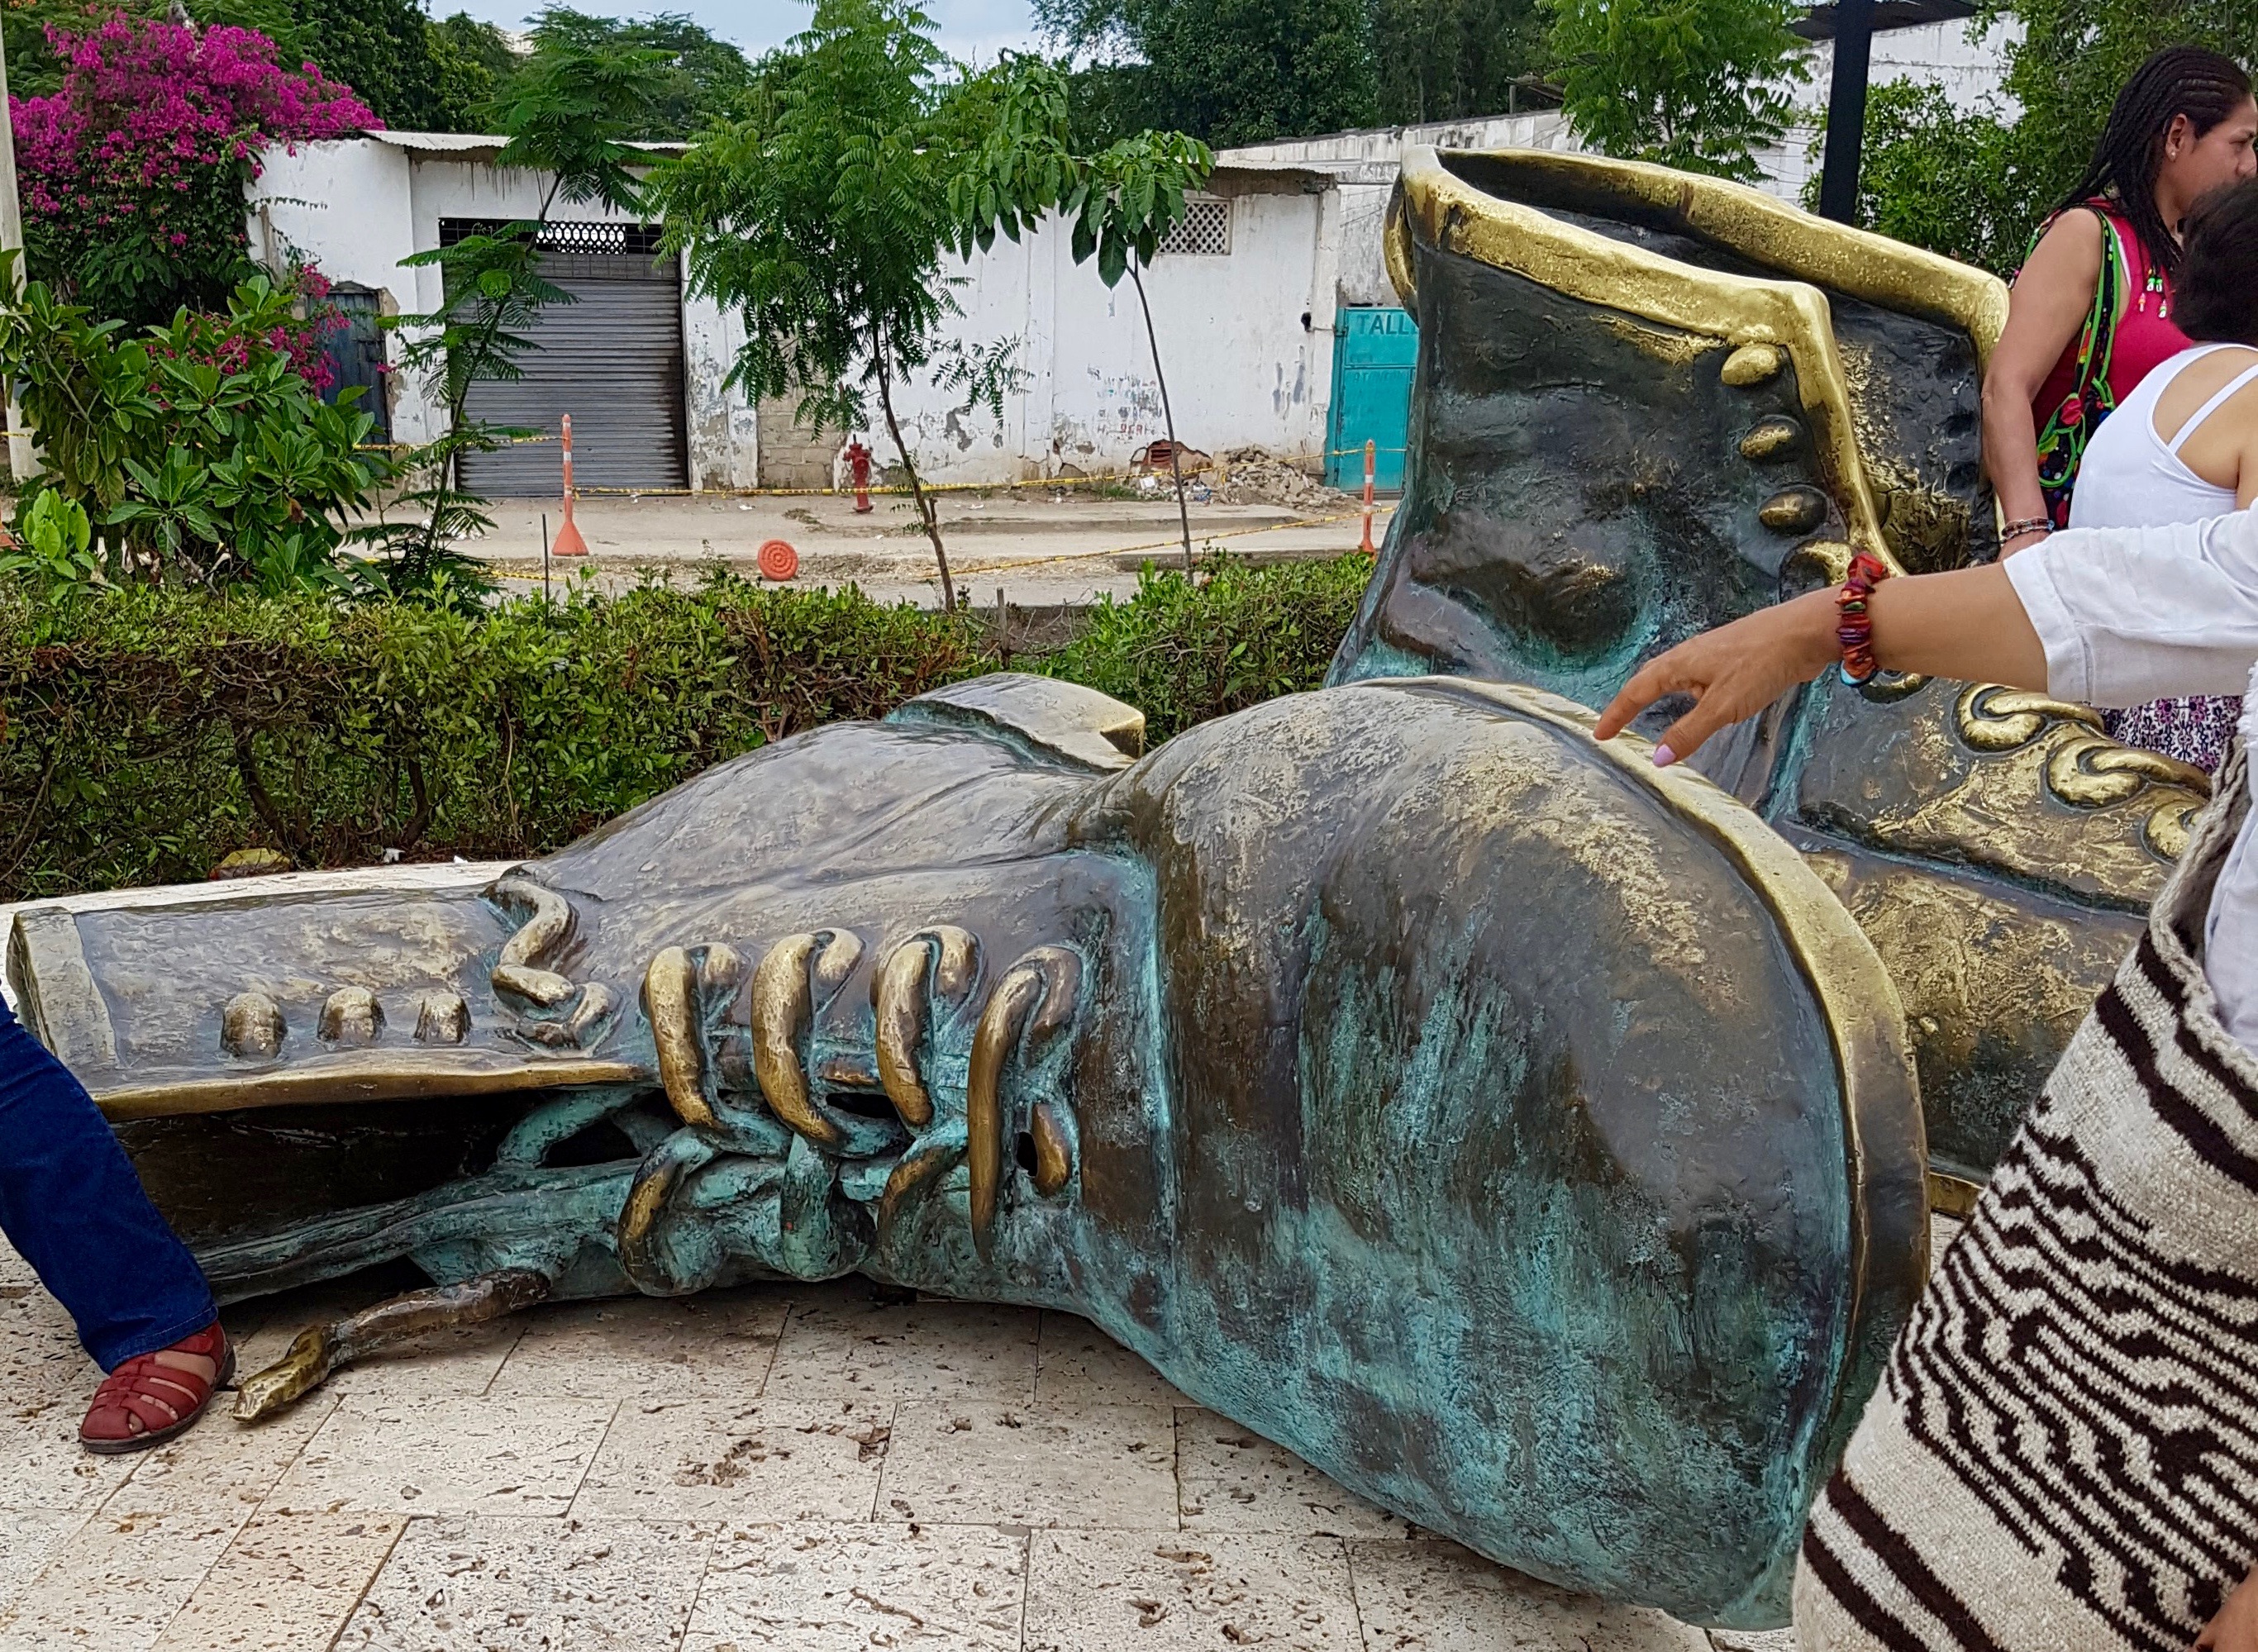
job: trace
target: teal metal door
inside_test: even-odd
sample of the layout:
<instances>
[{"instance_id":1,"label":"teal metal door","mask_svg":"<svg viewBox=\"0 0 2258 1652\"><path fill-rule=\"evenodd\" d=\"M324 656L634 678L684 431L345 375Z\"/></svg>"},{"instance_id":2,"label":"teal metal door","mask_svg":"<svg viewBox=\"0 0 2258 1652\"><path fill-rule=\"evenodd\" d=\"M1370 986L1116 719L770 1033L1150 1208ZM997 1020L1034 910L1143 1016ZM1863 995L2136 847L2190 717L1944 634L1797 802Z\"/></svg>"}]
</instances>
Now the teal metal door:
<instances>
[{"instance_id":1,"label":"teal metal door","mask_svg":"<svg viewBox=\"0 0 2258 1652\"><path fill-rule=\"evenodd\" d=\"M1353 491L1362 488L1365 442L1375 443L1375 486L1386 490L1401 489L1404 470L1410 393L1417 344L1417 327L1407 311L1399 308L1359 307L1338 311L1331 415L1325 479L1330 486Z\"/></svg>"}]
</instances>

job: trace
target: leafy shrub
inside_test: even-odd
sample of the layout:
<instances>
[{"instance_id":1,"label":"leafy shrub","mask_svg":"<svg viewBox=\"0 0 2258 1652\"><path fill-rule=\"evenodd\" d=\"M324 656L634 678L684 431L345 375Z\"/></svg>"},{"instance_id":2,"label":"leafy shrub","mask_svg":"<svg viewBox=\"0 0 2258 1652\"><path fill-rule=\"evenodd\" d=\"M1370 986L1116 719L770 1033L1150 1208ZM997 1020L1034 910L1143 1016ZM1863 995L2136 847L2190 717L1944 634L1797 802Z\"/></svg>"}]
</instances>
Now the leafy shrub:
<instances>
[{"instance_id":1,"label":"leafy shrub","mask_svg":"<svg viewBox=\"0 0 2258 1652\"><path fill-rule=\"evenodd\" d=\"M1870 94L1856 221L1860 226L2007 276L2021 263L2027 240L2044 205L2036 195L2027 133L1988 114L1963 112L1933 83L1899 80L1876 86ZM1805 207L1815 209L1819 183L1815 172L1805 190Z\"/></svg>"},{"instance_id":2,"label":"leafy shrub","mask_svg":"<svg viewBox=\"0 0 2258 1652\"><path fill-rule=\"evenodd\" d=\"M106 583L101 562L91 549L91 524L83 506L52 489L40 491L19 514L20 549L0 555L0 574L24 579L49 599Z\"/></svg>"},{"instance_id":3,"label":"leafy shrub","mask_svg":"<svg viewBox=\"0 0 2258 1652\"><path fill-rule=\"evenodd\" d=\"M17 533L28 540L32 515L50 493L59 493L108 532L110 580L149 577L208 583L249 580L271 592L338 580L336 557L351 514L362 509L389 466L378 453L360 450L374 423L347 398L329 406L295 366L288 345L293 298L257 276L232 294L224 317L178 313L169 324L131 337L121 322L93 320L86 307L60 302L44 282L31 282L19 307L0 311L0 371L11 378L46 456L44 477L18 503Z\"/></svg>"},{"instance_id":4,"label":"leafy shrub","mask_svg":"<svg viewBox=\"0 0 2258 1652\"><path fill-rule=\"evenodd\" d=\"M1204 580L1195 581L1178 571L1146 569L1135 596L1125 602L1104 599L1091 610L1083 632L1040 668L1136 705L1147 717L1147 739L1157 743L1196 723L1284 694L1318 688L1373 570L1369 559L1354 555L1330 561L1255 569L1227 562L1211 564Z\"/></svg>"},{"instance_id":5,"label":"leafy shrub","mask_svg":"<svg viewBox=\"0 0 2258 1652\"><path fill-rule=\"evenodd\" d=\"M911 696L995 667L976 616L876 604L857 592L784 592L722 577L691 591L656 585L612 598L579 588L551 607L531 597L476 609L139 586L48 601L0 579L0 900L204 876L230 851L259 844L282 848L302 865L367 862L384 852L507 858L552 849L721 759L827 720L879 715ZM1147 710L1155 741L1205 717L1319 683L1370 567L1356 556L1331 564L1220 571L1204 586L1175 573L1148 576L1134 598L1095 610L1086 633L1051 660L1014 663L1087 682Z\"/></svg>"},{"instance_id":6,"label":"leafy shrub","mask_svg":"<svg viewBox=\"0 0 2258 1652\"><path fill-rule=\"evenodd\" d=\"M105 316L155 323L181 306L214 307L248 273L243 191L266 147L335 137L378 124L364 103L309 66L280 67L273 41L254 30L217 25L203 29L116 14L83 30L49 29L50 45L67 66L59 91L13 101L11 110L30 270Z\"/></svg>"}]
</instances>

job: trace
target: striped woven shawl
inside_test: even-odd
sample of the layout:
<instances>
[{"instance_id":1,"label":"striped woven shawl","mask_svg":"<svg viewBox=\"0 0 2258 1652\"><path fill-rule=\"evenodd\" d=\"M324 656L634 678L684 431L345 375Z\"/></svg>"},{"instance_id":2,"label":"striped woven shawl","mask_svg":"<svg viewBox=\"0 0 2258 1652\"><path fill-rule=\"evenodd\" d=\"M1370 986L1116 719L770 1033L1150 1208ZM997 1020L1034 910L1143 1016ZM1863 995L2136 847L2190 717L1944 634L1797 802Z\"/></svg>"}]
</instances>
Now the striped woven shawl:
<instances>
[{"instance_id":1,"label":"striped woven shawl","mask_svg":"<svg viewBox=\"0 0 2258 1652\"><path fill-rule=\"evenodd\" d=\"M2184 1651L2258 1557L2258 1061L2223 1031L2199 960L2210 891L2248 805L2239 749L2136 947L2074 1038L1962 1232L1942 1255L1841 1465L1813 1512L1795 1585L1795 1614L1803 1648L1956 1652Z\"/></svg>"}]
</instances>

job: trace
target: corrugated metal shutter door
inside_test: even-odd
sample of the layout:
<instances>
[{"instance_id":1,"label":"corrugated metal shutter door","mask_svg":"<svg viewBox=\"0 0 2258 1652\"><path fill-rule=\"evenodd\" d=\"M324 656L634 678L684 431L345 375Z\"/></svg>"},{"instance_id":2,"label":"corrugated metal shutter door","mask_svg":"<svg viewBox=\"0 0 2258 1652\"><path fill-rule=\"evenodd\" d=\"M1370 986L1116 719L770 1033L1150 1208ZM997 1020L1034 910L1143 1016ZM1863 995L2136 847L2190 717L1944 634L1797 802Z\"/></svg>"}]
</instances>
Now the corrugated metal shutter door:
<instances>
[{"instance_id":1,"label":"corrugated metal shutter door","mask_svg":"<svg viewBox=\"0 0 2258 1652\"><path fill-rule=\"evenodd\" d=\"M680 294L678 260L636 254L543 252L542 274L579 301L550 307L526 336L540 345L519 358L523 379L478 383L467 401L469 417L492 424L557 434L564 414L572 417L576 483L586 487L678 488L687 486ZM552 443L520 444L466 458L465 483L488 498L555 495L562 485L558 447Z\"/></svg>"}]
</instances>

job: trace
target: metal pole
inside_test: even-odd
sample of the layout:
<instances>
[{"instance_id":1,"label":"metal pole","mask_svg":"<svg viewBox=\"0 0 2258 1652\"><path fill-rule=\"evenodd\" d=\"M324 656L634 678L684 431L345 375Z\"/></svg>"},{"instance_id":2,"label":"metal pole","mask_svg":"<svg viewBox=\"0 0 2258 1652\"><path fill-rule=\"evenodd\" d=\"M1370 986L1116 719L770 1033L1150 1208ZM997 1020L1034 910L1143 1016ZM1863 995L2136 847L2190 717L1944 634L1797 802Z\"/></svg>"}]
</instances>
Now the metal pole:
<instances>
[{"instance_id":1,"label":"metal pole","mask_svg":"<svg viewBox=\"0 0 2258 1652\"><path fill-rule=\"evenodd\" d=\"M22 224L11 121L4 117L8 107L4 53L0 53L0 252L12 252L10 284L11 303L21 301L27 276L24 267ZM21 483L38 473L32 437L25 429L23 415L11 382L9 390L7 412L9 462L12 478Z\"/></svg>"},{"instance_id":2,"label":"metal pole","mask_svg":"<svg viewBox=\"0 0 2258 1652\"><path fill-rule=\"evenodd\" d=\"M553 606L550 580L550 548L545 512L541 516L541 536L542 542L544 600L544 609Z\"/></svg>"},{"instance_id":3,"label":"metal pole","mask_svg":"<svg viewBox=\"0 0 2258 1652\"><path fill-rule=\"evenodd\" d=\"M1837 0L1828 117L1818 211L1821 216L1848 224L1856 217L1874 18L1874 0Z\"/></svg>"}]
</instances>

